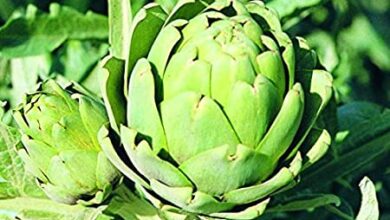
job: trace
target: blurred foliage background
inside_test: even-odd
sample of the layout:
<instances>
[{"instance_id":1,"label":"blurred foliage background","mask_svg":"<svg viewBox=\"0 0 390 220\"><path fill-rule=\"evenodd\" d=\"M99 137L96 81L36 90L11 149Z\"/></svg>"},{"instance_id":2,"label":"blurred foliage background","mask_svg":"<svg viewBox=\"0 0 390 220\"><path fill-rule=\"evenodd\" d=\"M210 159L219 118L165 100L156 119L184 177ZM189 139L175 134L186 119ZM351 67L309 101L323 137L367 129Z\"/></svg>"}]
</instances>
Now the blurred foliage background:
<instances>
[{"instance_id":1,"label":"blurred foliage background","mask_svg":"<svg viewBox=\"0 0 390 220\"><path fill-rule=\"evenodd\" d=\"M69 6L81 12L85 12L89 10L103 14L107 14L107 0L81 0L83 1L77 0L61 0L57 1L47 0L1 0L0 3L1 7L0 10L1 22L4 23L12 14L16 9L20 9L25 8L28 4L32 4L43 10L48 10L50 4L54 2L64 5Z\"/></svg>"},{"instance_id":2,"label":"blurred foliage background","mask_svg":"<svg viewBox=\"0 0 390 220\"><path fill-rule=\"evenodd\" d=\"M293 35L297 35L304 36L317 51L324 66L334 74L339 101L343 103L354 100L365 100L388 106L390 105L390 26L390 1L386 0L333 0L331 1L323 1L314 7L294 13L285 12L287 15L283 18L286 30ZM269 4L277 7L276 2L284 2L282 1L269 1Z\"/></svg>"},{"instance_id":3,"label":"blurred foliage background","mask_svg":"<svg viewBox=\"0 0 390 220\"><path fill-rule=\"evenodd\" d=\"M290 34L304 37L317 52L320 60L326 69L333 74L335 81L338 129L335 142L328 156L318 167L328 162L334 163L329 168L342 169L343 164L339 164L337 159L354 150L359 142L388 131L390 116L388 109L390 105L390 0L266 0L265 3L279 13L284 29ZM22 94L32 91L40 79L55 78L65 83L69 80L77 81L99 96L98 79L99 72L97 67L99 60L109 52L108 39L108 20L107 16L108 6L106 0L64 0L60 1L40 0L0 0L0 100L7 102L5 110L9 110L20 102ZM376 185L382 220L390 219L390 157L387 150L377 152L372 158L364 154L360 155L364 159L364 166L345 171L334 183L322 183L318 180L318 192L327 192L343 196L340 207L326 206L309 212L296 212L285 214L269 215L274 219L350 219L359 208L361 197L357 184L363 175L369 176ZM147 1L132 1L132 10L135 14ZM9 114L3 120L7 123L13 123ZM352 138L354 145L347 143ZM381 126L387 122L387 127ZM322 174L326 175L326 168Z\"/></svg>"}]
</instances>

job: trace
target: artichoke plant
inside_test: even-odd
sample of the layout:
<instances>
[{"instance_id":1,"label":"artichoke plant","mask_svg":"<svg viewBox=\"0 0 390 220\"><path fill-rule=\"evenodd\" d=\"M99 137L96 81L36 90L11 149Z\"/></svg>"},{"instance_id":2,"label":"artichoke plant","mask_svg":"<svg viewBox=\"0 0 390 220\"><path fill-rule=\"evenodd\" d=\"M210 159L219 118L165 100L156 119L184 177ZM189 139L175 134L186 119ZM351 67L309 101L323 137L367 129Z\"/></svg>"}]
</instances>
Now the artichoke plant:
<instances>
[{"instance_id":1,"label":"artichoke plant","mask_svg":"<svg viewBox=\"0 0 390 220\"><path fill-rule=\"evenodd\" d=\"M332 76L318 65L316 55L301 38L291 38L283 32L277 15L260 1L219 0L214 1L186 0L179 2L171 12L167 13L157 4L149 4L135 16L130 39L129 57L124 64L114 57L106 61L105 83L103 89L112 129L102 129L99 134L99 140L109 158L118 169L135 182L138 190L157 207L167 210L217 218L238 219L253 219L263 213L272 196L294 186L299 174L311 164L317 161L326 151L330 143L330 136L326 130L316 125L316 120L332 96ZM128 160L123 157L121 148L110 139L116 133L120 135ZM121 99L126 100L127 106L111 108L120 104ZM122 84L124 91L112 90Z\"/></svg>"},{"instance_id":2,"label":"artichoke plant","mask_svg":"<svg viewBox=\"0 0 390 220\"><path fill-rule=\"evenodd\" d=\"M50 80L40 84L36 92L26 96L24 102L14 111L14 117L23 134L22 140L24 147L18 152L24 161L27 169L35 175L39 181L40 185L49 198L60 202L72 204L79 202L86 204L100 203L109 193L120 175L116 168L111 164L102 151L97 139L97 133L101 126L108 121L104 106L101 102L81 93L72 93L72 88L65 90L54 81Z\"/></svg>"}]
</instances>

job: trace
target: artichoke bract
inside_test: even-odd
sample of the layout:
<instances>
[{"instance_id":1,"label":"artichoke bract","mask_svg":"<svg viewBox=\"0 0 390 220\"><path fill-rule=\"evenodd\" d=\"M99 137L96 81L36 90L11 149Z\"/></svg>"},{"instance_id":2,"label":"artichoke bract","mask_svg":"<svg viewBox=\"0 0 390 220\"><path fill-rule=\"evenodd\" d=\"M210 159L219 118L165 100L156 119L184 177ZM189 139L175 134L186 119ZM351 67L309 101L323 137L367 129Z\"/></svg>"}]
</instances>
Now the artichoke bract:
<instances>
[{"instance_id":1,"label":"artichoke bract","mask_svg":"<svg viewBox=\"0 0 390 220\"><path fill-rule=\"evenodd\" d=\"M119 173L106 157L102 151L97 139L97 134L100 127L108 121L104 106L101 102L81 93L72 93L64 89L52 80L40 84L36 92L26 96L24 102L14 111L14 117L23 134L22 141L24 148L18 152L24 161L27 169L36 176L48 197L59 202L72 204L79 202L86 204L100 203L104 200L119 177Z\"/></svg>"},{"instance_id":2,"label":"artichoke bract","mask_svg":"<svg viewBox=\"0 0 390 220\"><path fill-rule=\"evenodd\" d=\"M109 137L109 129L102 129L99 136L104 150L110 159L124 174L135 182L142 193L157 207L219 218L238 219L252 219L263 213L272 195L292 187L295 183L299 173L320 158L326 151L330 143L330 136L326 130L314 126L317 118L332 95L332 77L328 72L321 70L314 52L308 47L303 39L290 37L283 32L277 15L260 1L188 1L179 2L169 15L156 4L148 5L135 16L133 25L128 59L124 68L118 68L122 63L113 57L105 65L107 77L103 90L113 129L119 134L131 164L122 160ZM123 81L123 97L127 100L126 115L111 107L119 103L118 98L108 89ZM305 141L310 136L311 140L315 137L315 141Z\"/></svg>"}]
</instances>

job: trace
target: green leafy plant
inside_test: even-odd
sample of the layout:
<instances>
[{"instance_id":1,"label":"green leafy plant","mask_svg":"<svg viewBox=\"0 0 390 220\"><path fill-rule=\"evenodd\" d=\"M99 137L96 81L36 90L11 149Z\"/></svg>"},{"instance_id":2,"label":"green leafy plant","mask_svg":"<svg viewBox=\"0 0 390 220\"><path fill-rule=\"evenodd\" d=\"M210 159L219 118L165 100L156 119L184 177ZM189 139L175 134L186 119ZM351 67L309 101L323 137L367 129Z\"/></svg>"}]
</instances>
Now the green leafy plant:
<instances>
[{"instance_id":1,"label":"green leafy plant","mask_svg":"<svg viewBox=\"0 0 390 220\"><path fill-rule=\"evenodd\" d=\"M389 17L387 0L370 1L362 0L291 0L194 0L76 1L0 0L0 161L0 219L144 220L233 219L367 220L388 219L390 203L389 184L390 117L387 98L388 70L388 29L385 20Z\"/></svg>"},{"instance_id":2,"label":"green leafy plant","mask_svg":"<svg viewBox=\"0 0 390 220\"><path fill-rule=\"evenodd\" d=\"M238 219L253 218L262 214L271 195L291 187L298 174L320 158L326 151L330 143L328 131L316 128L310 132L318 116L332 95L332 77L317 64L316 55L305 43L303 39L290 39L282 30L277 16L260 2L218 1L209 5L197 1L178 4L169 15L158 5L147 6L135 16L129 45L130 49L126 72L118 73L124 75L124 95L127 99L126 116L120 115L112 109L107 108L113 119L112 125L120 124L125 117L126 125L115 129L119 132L126 152L131 162L127 167L115 153L114 147L110 143L107 131L102 131L101 143L113 163L126 175L140 186L143 192L157 206L174 206L188 212L223 218ZM114 96L107 92L104 98L109 105L115 103L120 96ZM111 66L113 59L106 63L108 74L118 74ZM301 146L308 135L315 141L305 146ZM107 80L105 87L111 87L120 83ZM171 204L164 204L161 199L167 200ZM150 191L156 193L159 197L153 196Z\"/></svg>"}]
</instances>

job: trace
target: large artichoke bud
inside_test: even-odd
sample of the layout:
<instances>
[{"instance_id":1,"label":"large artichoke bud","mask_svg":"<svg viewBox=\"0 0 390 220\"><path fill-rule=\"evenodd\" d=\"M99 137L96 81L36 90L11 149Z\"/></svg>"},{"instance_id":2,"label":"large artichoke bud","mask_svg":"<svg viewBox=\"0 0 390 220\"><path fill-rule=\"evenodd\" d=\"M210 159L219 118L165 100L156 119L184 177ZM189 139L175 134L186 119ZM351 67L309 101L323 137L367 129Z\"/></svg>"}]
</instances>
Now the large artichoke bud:
<instances>
[{"instance_id":1,"label":"large artichoke bud","mask_svg":"<svg viewBox=\"0 0 390 220\"><path fill-rule=\"evenodd\" d=\"M112 162L126 175L135 182L146 197L156 206L219 218L240 219L251 219L262 214L271 196L292 186L299 173L322 156L330 144L330 136L326 131L313 127L318 116L330 98L332 91L332 79L329 73L318 69L316 54L310 50L302 39L290 39L282 30L277 15L260 1L248 1L220 0L209 4L196 0L179 2L170 14L165 13L158 5L153 4L146 7L134 18L129 55L126 66L124 96L127 100L126 117L120 116L120 110L108 108L113 128L119 133L130 162L126 164L117 154L108 136L108 130L101 130L101 144ZM114 67L119 61L112 59L107 62L106 106L114 106L118 101L109 89L114 87L120 68ZM127 126L115 127L121 123Z\"/></svg>"},{"instance_id":2,"label":"large artichoke bud","mask_svg":"<svg viewBox=\"0 0 390 220\"><path fill-rule=\"evenodd\" d=\"M43 189L50 198L57 201L70 204L78 202L91 203L100 203L110 192L112 186L119 177L119 173L104 155L97 140L97 134L100 127L108 121L104 106L101 102L88 96L76 93L71 95L70 91L65 90L54 81L50 80L41 84L35 93L27 95L23 103L14 111L14 117L23 134L22 142L25 148L19 152L27 167L38 179Z\"/></svg>"}]
</instances>

